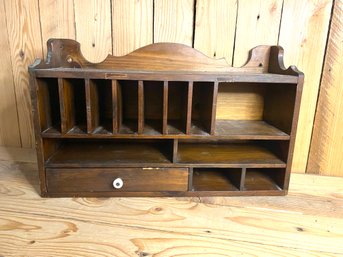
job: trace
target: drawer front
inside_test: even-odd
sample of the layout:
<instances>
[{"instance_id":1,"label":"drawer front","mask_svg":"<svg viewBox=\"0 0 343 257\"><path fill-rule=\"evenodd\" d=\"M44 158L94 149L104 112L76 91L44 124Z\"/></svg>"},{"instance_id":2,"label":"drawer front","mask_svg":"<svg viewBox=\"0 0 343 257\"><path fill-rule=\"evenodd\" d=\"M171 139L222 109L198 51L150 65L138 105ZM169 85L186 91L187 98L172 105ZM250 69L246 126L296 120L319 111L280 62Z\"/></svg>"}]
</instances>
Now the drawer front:
<instances>
[{"instance_id":1,"label":"drawer front","mask_svg":"<svg viewBox=\"0 0 343 257\"><path fill-rule=\"evenodd\" d=\"M168 191L187 191L188 187L188 168L93 168L70 169L66 168L51 169L47 168L46 171L46 175L48 191L53 193L66 192L111 192L115 191L126 192L145 192Z\"/></svg>"}]
</instances>

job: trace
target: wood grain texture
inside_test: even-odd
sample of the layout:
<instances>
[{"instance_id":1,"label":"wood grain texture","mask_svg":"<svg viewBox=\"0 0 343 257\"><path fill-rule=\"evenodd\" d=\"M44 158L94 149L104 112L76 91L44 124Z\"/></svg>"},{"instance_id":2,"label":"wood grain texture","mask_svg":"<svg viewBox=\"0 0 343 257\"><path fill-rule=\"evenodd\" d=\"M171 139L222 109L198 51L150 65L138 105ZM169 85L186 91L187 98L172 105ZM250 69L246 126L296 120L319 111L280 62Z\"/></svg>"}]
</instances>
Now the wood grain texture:
<instances>
[{"instance_id":1,"label":"wood grain texture","mask_svg":"<svg viewBox=\"0 0 343 257\"><path fill-rule=\"evenodd\" d=\"M75 12L75 20L76 38L81 44L81 49L86 59L92 62L99 62L106 58L108 54L112 53L111 19L111 5L110 0L74 0Z\"/></svg>"},{"instance_id":2,"label":"wood grain texture","mask_svg":"<svg viewBox=\"0 0 343 257\"><path fill-rule=\"evenodd\" d=\"M224 57L229 64L232 63L234 40L236 25L237 7L238 5L237 0L216 0L212 1L206 0L198 0L196 3L196 17L194 41L194 47L210 57L219 58Z\"/></svg>"},{"instance_id":3,"label":"wood grain texture","mask_svg":"<svg viewBox=\"0 0 343 257\"><path fill-rule=\"evenodd\" d=\"M264 97L264 93L265 89L262 87L257 87L251 84L241 84L237 83L233 84L229 83L219 83L218 93L217 100L217 106L216 119L221 120L221 119L240 120L261 120L263 116Z\"/></svg>"},{"instance_id":4,"label":"wood grain texture","mask_svg":"<svg viewBox=\"0 0 343 257\"><path fill-rule=\"evenodd\" d=\"M39 18L38 1L36 0L29 1L11 0L4 0L8 35L8 40L10 46L10 50L13 74L16 96L16 101L18 113L22 147L32 147L34 144L33 128L31 116L31 106L29 88L29 75L26 68L38 57L42 58L42 50L40 29Z\"/></svg>"},{"instance_id":5,"label":"wood grain texture","mask_svg":"<svg viewBox=\"0 0 343 257\"><path fill-rule=\"evenodd\" d=\"M18 113L16 100L14 80L13 73L13 69L11 61L10 50L10 43L8 39L6 20L5 16L1 14L0 20L0 48L2 52L2 59L0 63L0 107L0 119L1 123L0 128L0 145L14 146L21 147L21 141L19 127ZM0 13L2 14L5 13L3 0L0 3Z\"/></svg>"},{"instance_id":6,"label":"wood grain texture","mask_svg":"<svg viewBox=\"0 0 343 257\"><path fill-rule=\"evenodd\" d=\"M282 4L283 0L259 0L255 1L245 0L241 0L238 2L237 25L233 66L238 67L244 65L248 58L248 51L258 45L275 45L277 44L281 14Z\"/></svg>"},{"instance_id":7,"label":"wood grain texture","mask_svg":"<svg viewBox=\"0 0 343 257\"><path fill-rule=\"evenodd\" d=\"M299 119L292 167L292 171L305 173L307 160L317 99L321 73L324 55L332 2L331 0L313 0L307 1L285 0L283 10L280 32L279 43L285 50L285 65L295 64L305 75L305 79L300 110L300 114ZM298 28L300 23L302 29Z\"/></svg>"},{"instance_id":8,"label":"wood grain texture","mask_svg":"<svg viewBox=\"0 0 343 257\"><path fill-rule=\"evenodd\" d=\"M73 1L67 0L39 0L39 10L41 25L43 52L45 57L47 53L46 43L49 38L64 38L75 39L75 27L74 6Z\"/></svg>"},{"instance_id":9,"label":"wood grain texture","mask_svg":"<svg viewBox=\"0 0 343 257\"><path fill-rule=\"evenodd\" d=\"M161 42L169 42L180 43L192 46L193 36L193 27L194 5L194 0L175 0L171 1L165 0L154 0L154 43Z\"/></svg>"},{"instance_id":10,"label":"wood grain texture","mask_svg":"<svg viewBox=\"0 0 343 257\"><path fill-rule=\"evenodd\" d=\"M317 173L322 175L343 176L342 172L343 164L343 133L342 129L343 125L343 106L342 102L343 96L343 88L342 84L343 78L343 46L342 42L343 38L343 1L335 1L332 19L331 23L330 32L320 90L315 119L307 170L308 173Z\"/></svg>"},{"instance_id":11,"label":"wood grain texture","mask_svg":"<svg viewBox=\"0 0 343 257\"><path fill-rule=\"evenodd\" d=\"M29 159L22 149L11 149L13 158L2 155L8 149L0 147L0 254L4 256L76 256L80 255L89 256L216 256L343 256L341 241L343 230L343 178L333 178L321 176L298 174L292 176L290 191L288 197L245 197L244 201L238 197L152 198L92 198L40 199L36 191L38 186L33 153Z\"/></svg>"},{"instance_id":12,"label":"wood grain texture","mask_svg":"<svg viewBox=\"0 0 343 257\"><path fill-rule=\"evenodd\" d=\"M153 43L153 0L143 0L137 1L131 0L127 1L117 0L112 0L112 23L113 53L115 56L119 56L127 54L143 46Z\"/></svg>"}]
</instances>

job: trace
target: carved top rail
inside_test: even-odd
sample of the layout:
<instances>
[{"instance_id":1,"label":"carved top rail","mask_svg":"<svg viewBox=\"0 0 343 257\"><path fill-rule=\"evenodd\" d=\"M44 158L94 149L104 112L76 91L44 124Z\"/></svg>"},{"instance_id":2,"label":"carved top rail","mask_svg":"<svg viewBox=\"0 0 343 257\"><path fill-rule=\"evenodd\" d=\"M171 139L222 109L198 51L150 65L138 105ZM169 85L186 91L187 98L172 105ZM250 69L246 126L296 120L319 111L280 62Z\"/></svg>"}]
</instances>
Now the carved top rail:
<instances>
[{"instance_id":1,"label":"carved top rail","mask_svg":"<svg viewBox=\"0 0 343 257\"><path fill-rule=\"evenodd\" d=\"M80 45L77 41L69 39L48 39L47 46L48 51L46 60L37 59L28 69L32 71L39 69L54 69L58 68L69 69L96 70L150 72L188 72L201 73L205 72L220 73L268 73L298 76L302 74L295 66L290 66L287 70L284 66L283 61L283 49L279 46L268 46L264 45L255 47L250 51L248 60L244 66L240 67L233 67L228 64L224 58L218 59L210 58L197 50L186 45L174 43L155 43L138 49L124 56L118 56L108 55L106 59L99 63L92 63L86 60L80 49Z\"/></svg>"}]
</instances>

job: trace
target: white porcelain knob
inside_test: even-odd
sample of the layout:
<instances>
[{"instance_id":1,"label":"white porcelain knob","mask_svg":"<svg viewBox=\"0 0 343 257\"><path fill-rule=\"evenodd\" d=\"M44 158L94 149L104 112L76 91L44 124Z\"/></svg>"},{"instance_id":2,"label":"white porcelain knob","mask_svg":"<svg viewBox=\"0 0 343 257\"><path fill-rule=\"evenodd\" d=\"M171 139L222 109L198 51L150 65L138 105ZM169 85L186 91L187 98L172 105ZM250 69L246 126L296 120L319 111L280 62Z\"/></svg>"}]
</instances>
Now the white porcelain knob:
<instances>
[{"instance_id":1,"label":"white porcelain knob","mask_svg":"<svg viewBox=\"0 0 343 257\"><path fill-rule=\"evenodd\" d=\"M113 186L115 189L119 189L122 188L123 184L124 184L122 179L120 178L116 178L113 182Z\"/></svg>"}]
</instances>

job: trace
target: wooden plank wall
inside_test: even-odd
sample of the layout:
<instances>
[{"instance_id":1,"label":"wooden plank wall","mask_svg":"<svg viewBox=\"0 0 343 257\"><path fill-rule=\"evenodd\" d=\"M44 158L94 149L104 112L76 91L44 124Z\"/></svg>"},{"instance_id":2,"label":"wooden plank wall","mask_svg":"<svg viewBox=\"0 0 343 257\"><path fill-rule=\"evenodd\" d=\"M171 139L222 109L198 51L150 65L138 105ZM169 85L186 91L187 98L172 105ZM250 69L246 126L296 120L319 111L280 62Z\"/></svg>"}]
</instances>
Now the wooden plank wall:
<instances>
[{"instance_id":1,"label":"wooden plank wall","mask_svg":"<svg viewBox=\"0 0 343 257\"><path fill-rule=\"evenodd\" d=\"M336 79L325 79L325 74L330 69L325 69L321 80L328 35L330 34L328 51L326 61L326 68L335 56L335 46L330 46L330 40L340 40L335 37L341 36L341 23L332 24L331 28L338 31L329 33L331 14L334 2L336 15L341 14L339 10L342 0L193 0L17 0L0 0L1 19L0 44L3 53L0 72L0 145L30 147L34 146L30 112L27 65L33 62L35 57L41 57L46 54L46 40L52 37L62 37L76 39L81 43L82 51L86 58L95 62L103 60L107 54L124 55L142 46L155 42L179 42L195 47L211 57L220 58L224 56L231 65L240 66L246 61L249 49L260 44L279 44L285 48L285 65L296 64L305 74L305 86L301 108L293 171L305 173L307 164L320 81L325 89L321 90L319 105L337 102L336 92L331 89L332 83L338 85L341 72L330 72ZM323 125L316 127L314 137L335 124L337 129L330 130L333 141L343 138L334 116ZM329 143L311 152L324 152L334 144ZM330 166L320 169L317 164L307 171L318 173ZM337 162L342 158L323 157L325 163L332 160ZM333 111L340 107L338 103L329 107L327 112ZM317 111L316 122L323 124L319 116L326 116ZM321 142L314 140L312 144L313 149ZM340 151L333 149L331 156Z\"/></svg>"},{"instance_id":2,"label":"wooden plank wall","mask_svg":"<svg viewBox=\"0 0 343 257\"><path fill-rule=\"evenodd\" d=\"M312 141L307 169L307 172L311 173L335 176L343 176L343 85L343 1L335 1L328 42L319 96L315 118Z\"/></svg>"}]
</instances>

